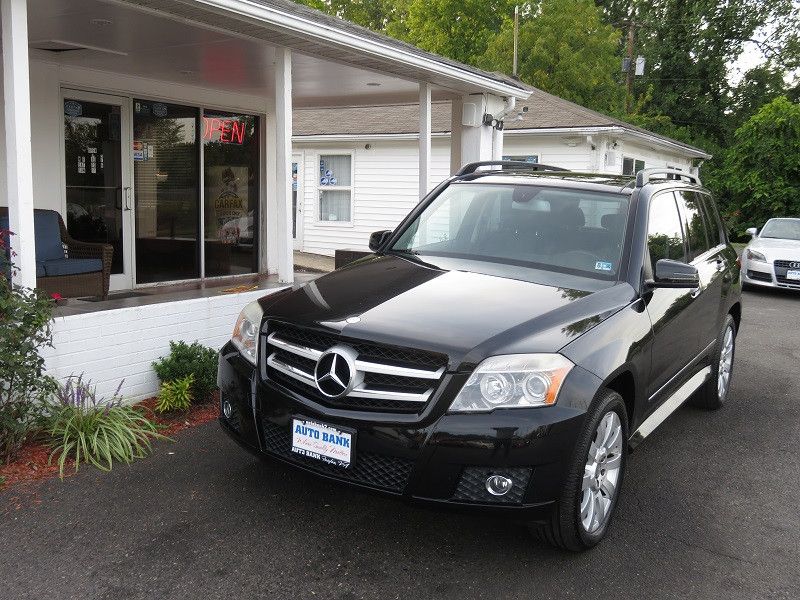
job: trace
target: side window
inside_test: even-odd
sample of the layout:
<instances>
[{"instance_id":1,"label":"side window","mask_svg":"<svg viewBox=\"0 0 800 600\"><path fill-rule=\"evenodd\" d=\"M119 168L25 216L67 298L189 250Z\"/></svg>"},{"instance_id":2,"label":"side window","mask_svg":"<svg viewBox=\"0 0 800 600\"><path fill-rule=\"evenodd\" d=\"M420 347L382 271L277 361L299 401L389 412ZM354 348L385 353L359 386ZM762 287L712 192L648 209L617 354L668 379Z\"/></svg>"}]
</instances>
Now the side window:
<instances>
[{"instance_id":1,"label":"side window","mask_svg":"<svg viewBox=\"0 0 800 600\"><path fill-rule=\"evenodd\" d=\"M694 192L684 190L680 190L675 192L676 197L684 215L684 226L688 243L689 254L687 262L694 261L697 257L710 249L713 245L709 242L708 231L709 228L706 215L702 212L700 199L699 195Z\"/></svg>"},{"instance_id":2,"label":"side window","mask_svg":"<svg viewBox=\"0 0 800 600\"><path fill-rule=\"evenodd\" d=\"M650 203L647 240L651 266L654 272L656 262L661 259L668 259L685 261L684 242L680 216L672 193L663 193L654 197Z\"/></svg>"},{"instance_id":3,"label":"side window","mask_svg":"<svg viewBox=\"0 0 800 600\"><path fill-rule=\"evenodd\" d=\"M709 194L697 194L701 201L705 213L708 217L709 225L709 240L712 246L716 246L722 244L727 244L727 239L725 233L725 229L714 199Z\"/></svg>"},{"instance_id":4,"label":"side window","mask_svg":"<svg viewBox=\"0 0 800 600\"><path fill-rule=\"evenodd\" d=\"M645 168L645 161L637 159L630 157L623 157L623 168L622 175L634 175Z\"/></svg>"}]
</instances>

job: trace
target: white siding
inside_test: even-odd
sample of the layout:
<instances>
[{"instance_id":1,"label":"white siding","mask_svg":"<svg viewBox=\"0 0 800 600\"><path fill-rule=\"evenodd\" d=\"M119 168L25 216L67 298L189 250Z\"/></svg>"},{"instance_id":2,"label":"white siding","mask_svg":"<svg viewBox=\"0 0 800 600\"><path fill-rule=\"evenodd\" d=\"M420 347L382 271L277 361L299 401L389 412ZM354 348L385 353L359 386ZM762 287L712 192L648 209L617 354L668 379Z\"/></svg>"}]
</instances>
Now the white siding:
<instances>
[{"instance_id":1,"label":"white siding","mask_svg":"<svg viewBox=\"0 0 800 600\"><path fill-rule=\"evenodd\" d=\"M688 172L692 165L691 159L674 152L648 146L639 142L629 141L619 142L616 151L618 156L615 167L615 172L622 172L622 164L623 156L645 161L645 168L656 167L675 167Z\"/></svg>"},{"instance_id":2,"label":"white siding","mask_svg":"<svg viewBox=\"0 0 800 600\"><path fill-rule=\"evenodd\" d=\"M388 141L370 141L370 149L365 148L366 142L347 145L340 143L314 143L294 142L294 153L303 152L304 157L303 180L304 185L303 230L302 249L307 252L329 255L333 255L336 249L344 248L367 249L369 235L376 230L394 229L418 202L418 142L414 140L392 140ZM352 223L319 222L319 174L320 154L353 153L353 202ZM449 175L449 140L433 139L430 186L435 186Z\"/></svg>"},{"instance_id":3,"label":"white siding","mask_svg":"<svg viewBox=\"0 0 800 600\"><path fill-rule=\"evenodd\" d=\"M566 137L551 135L519 134L512 134L507 132L504 138L504 155L520 156L537 155L539 163L557 166L578 171L593 171L593 162L596 158L596 151L592 151L584 136L574 137ZM596 146L600 140L595 139Z\"/></svg>"}]
</instances>

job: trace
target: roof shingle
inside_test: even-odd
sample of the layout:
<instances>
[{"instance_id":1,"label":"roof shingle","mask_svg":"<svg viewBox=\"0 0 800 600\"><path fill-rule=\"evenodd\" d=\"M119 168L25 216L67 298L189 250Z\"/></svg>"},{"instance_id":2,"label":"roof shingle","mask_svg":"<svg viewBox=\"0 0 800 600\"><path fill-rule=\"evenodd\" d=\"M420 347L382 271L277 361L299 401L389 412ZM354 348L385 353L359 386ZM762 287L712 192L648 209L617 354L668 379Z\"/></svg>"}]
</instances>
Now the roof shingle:
<instances>
[{"instance_id":1,"label":"roof shingle","mask_svg":"<svg viewBox=\"0 0 800 600\"><path fill-rule=\"evenodd\" d=\"M294 135L300 136L317 135L347 135L414 134L419 132L419 104L397 104L396 105L298 109L294 111ZM528 109L522 120L507 120L505 130L527 130L590 127L618 127L651 136L671 144L677 144L693 151L704 153L701 149L655 133L587 108L535 88L527 100L517 102L516 110ZM448 133L451 128L451 102L433 102L432 107L432 133Z\"/></svg>"}]
</instances>

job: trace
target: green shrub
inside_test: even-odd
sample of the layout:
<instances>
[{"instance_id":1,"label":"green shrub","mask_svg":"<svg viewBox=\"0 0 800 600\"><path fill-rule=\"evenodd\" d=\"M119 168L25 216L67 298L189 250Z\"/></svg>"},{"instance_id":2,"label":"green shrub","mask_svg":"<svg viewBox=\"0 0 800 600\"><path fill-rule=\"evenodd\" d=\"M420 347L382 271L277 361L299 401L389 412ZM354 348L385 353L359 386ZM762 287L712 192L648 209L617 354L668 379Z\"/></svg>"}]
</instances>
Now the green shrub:
<instances>
[{"instance_id":1,"label":"green shrub","mask_svg":"<svg viewBox=\"0 0 800 600\"><path fill-rule=\"evenodd\" d=\"M193 375L194 379L192 389L193 398L199 402L208 401L217 387L216 382L218 358L216 350L204 346L196 342L190 344L181 341L177 342L170 342L170 354L153 363L153 367L161 382L170 382Z\"/></svg>"},{"instance_id":2,"label":"green shrub","mask_svg":"<svg viewBox=\"0 0 800 600\"><path fill-rule=\"evenodd\" d=\"M161 413L176 411L183 411L189 409L193 400L193 396L192 387L194 383L194 375L191 373L185 377L162 383L155 410Z\"/></svg>"},{"instance_id":3,"label":"green shrub","mask_svg":"<svg viewBox=\"0 0 800 600\"><path fill-rule=\"evenodd\" d=\"M41 401L55 390L56 384L52 378L44 374L44 361L38 352L41 347L52 346L51 322L52 318L53 299L43 292L11 284L9 275L14 268L8 249L9 232L3 229L0 233L0 463L11 462L27 438L40 413Z\"/></svg>"},{"instance_id":4,"label":"green shrub","mask_svg":"<svg viewBox=\"0 0 800 600\"><path fill-rule=\"evenodd\" d=\"M145 416L142 410L136 406L123 404L119 392L122 382L110 399L98 398L94 387L80 376L69 378L63 385L59 385L56 395L57 401L44 418L45 431L49 435L51 449L50 462L57 456L60 475L64 474L66 459L74 458L76 471L82 462L89 463L104 471L110 471L114 462L130 463L135 459L144 457L151 450L151 439L164 437L157 432L157 426Z\"/></svg>"}]
</instances>

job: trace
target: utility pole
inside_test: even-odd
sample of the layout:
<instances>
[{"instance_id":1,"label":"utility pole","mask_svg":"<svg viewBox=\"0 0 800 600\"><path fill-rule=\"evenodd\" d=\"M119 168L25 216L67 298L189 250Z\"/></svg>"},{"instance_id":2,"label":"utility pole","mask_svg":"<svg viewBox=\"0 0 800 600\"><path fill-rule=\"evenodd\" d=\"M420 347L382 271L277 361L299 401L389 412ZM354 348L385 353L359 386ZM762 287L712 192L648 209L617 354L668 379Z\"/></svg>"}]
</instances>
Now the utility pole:
<instances>
[{"instance_id":1,"label":"utility pole","mask_svg":"<svg viewBox=\"0 0 800 600\"><path fill-rule=\"evenodd\" d=\"M514 79L518 79L518 47L519 25L519 5L515 5L514 16L513 45L513 53L512 76Z\"/></svg>"},{"instance_id":2,"label":"utility pole","mask_svg":"<svg viewBox=\"0 0 800 600\"><path fill-rule=\"evenodd\" d=\"M631 106L633 94L633 83L635 74L634 57L635 25L633 16L631 16L628 26L626 49L628 64L626 75L626 91L625 106L626 114L631 112Z\"/></svg>"}]
</instances>

